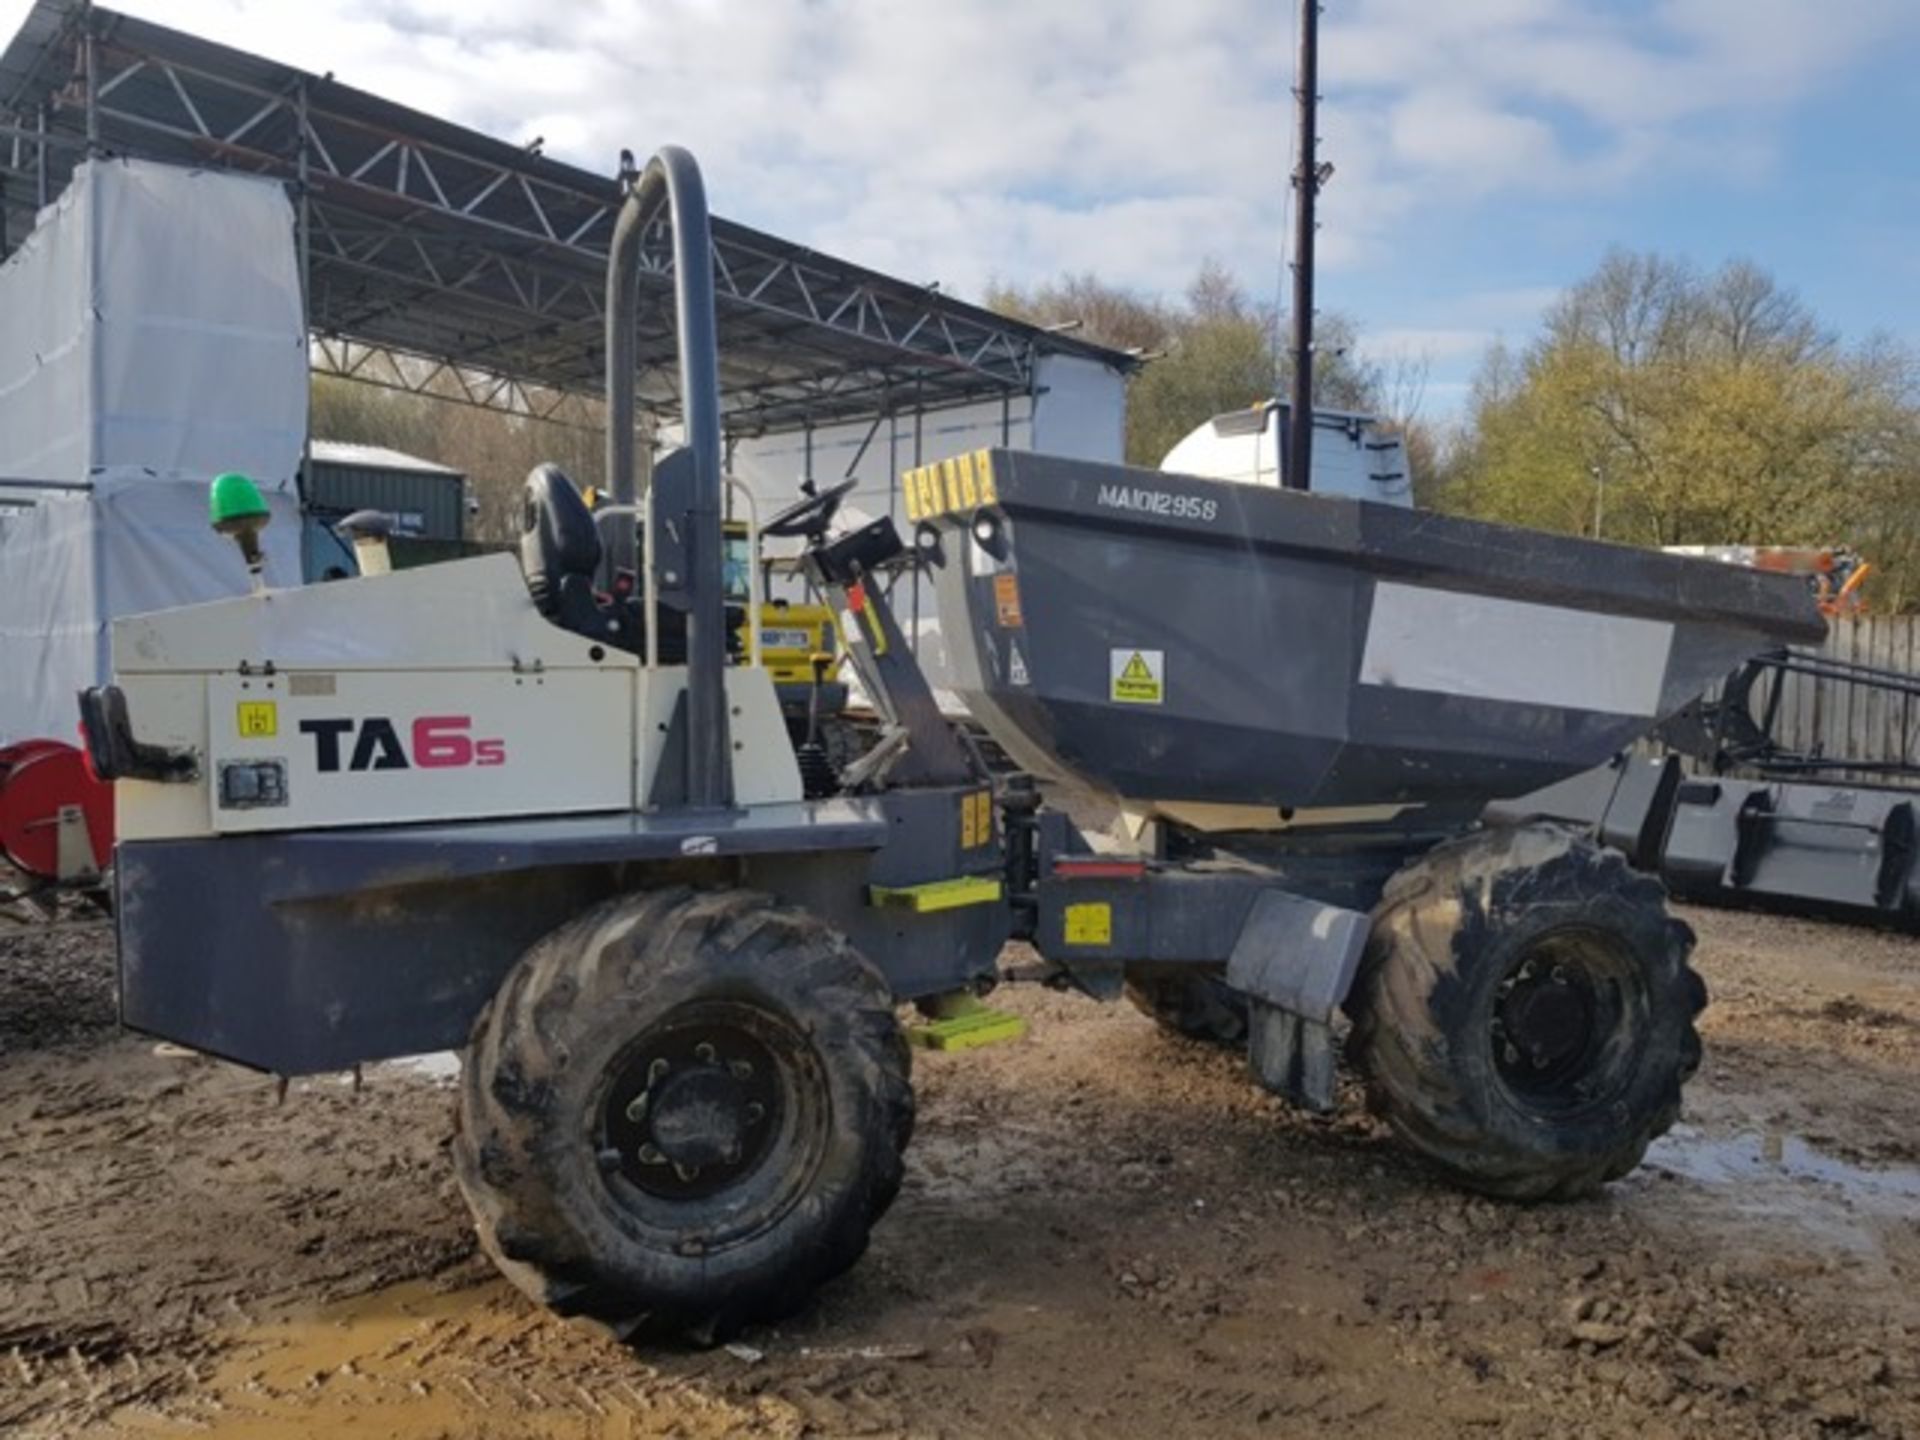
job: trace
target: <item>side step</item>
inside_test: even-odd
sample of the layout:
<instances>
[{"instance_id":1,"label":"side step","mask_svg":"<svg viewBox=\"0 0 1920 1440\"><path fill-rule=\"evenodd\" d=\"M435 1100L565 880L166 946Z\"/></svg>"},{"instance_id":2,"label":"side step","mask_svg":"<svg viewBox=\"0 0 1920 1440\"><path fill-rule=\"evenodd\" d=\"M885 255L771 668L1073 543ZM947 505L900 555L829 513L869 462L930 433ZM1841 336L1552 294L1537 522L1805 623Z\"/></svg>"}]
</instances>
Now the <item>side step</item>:
<instances>
[{"instance_id":1,"label":"side step","mask_svg":"<svg viewBox=\"0 0 1920 1440\"><path fill-rule=\"evenodd\" d=\"M997 903L1003 895L1003 883L999 878L982 876L962 876L950 879L902 887L869 886L868 903L873 908L902 909L925 914L983 904Z\"/></svg>"},{"instance_id":2,"label":"side step","mask_svg":"<svg viewBox=\"0 0 1920 1440\"><path fill-rule=\"evenodd\" d=\"M934 1003L941 1014L925 1023L907 1027L906 1035L910 1045L930 1050L954 1052L975 1049L1020 1038L1028 1030L1025 1017L988 1007L975 997L964 994L939 997Z\"/></svg>"}]
</instances>

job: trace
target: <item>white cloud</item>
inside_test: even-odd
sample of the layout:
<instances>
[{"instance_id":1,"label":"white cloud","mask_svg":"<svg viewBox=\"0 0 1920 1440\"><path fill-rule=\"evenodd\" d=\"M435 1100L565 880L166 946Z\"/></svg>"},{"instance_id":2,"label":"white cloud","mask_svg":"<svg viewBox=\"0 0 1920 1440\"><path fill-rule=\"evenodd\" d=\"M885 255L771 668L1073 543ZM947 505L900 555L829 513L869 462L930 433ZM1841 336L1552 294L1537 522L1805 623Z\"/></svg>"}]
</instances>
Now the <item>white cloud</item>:
<instances>
[{"instance_id":1,"label":"white cloud","mask_svg":"<svg viewBox=\"0 0 1920 1440\"><path fill-rule=\"evenodd\" d=\"M1393 105L1388 121L1394 159L1411 170L1494 188L1513 177L1550 170L1560 159L1553 128L1539 118L1503 109L1489 97L1462 89L1437 88L1415 91Z\"/></svg>"},{"instance_id":2,"label":"white cloud","mask_svg":"<svg viewBox=\"0 0 1920 1440\"><path fill-rule=\"evenodd\" d=\"M1396 327L1372 331L1363 338L1367 354L1377 359L1400 360L1438 364L1472 359L1480 355L1499 332L1493 328Z\"/></svg>"},{"instance_id":3,"label":"white cloud","mask_svg":"<svg viewBox=\"0 0 1920 1440\"><path fill-rule=\"evenodd\" d=\"M1027 281L1082 268L1153 289L1178 290L1203 254L1221 258L1262 292L1275 277L1289 147L1292 44L1284 8L1265 0L945 0L305 0L119 0L127 10L307 67L520 142L542 134L550 153L605 171L623 144L641 152L669 139L695 149L720 212L893 271L972 292L993 276ZM1907 0L1652 0L1629 9L1583 0L1349 0L1326 15L1324 133L1339 172L1325 200L1322 254L1328 268L1417 264L1420 217L1440 207L1635 185L1679 166L1763 175L1783 109L1898 33L1920 34L1920 7ZM26 0L0 0L0 35L12 33ZM1693 138L1700 124L1740 133L1737 146Z\"/></svg>"}]
</instances>

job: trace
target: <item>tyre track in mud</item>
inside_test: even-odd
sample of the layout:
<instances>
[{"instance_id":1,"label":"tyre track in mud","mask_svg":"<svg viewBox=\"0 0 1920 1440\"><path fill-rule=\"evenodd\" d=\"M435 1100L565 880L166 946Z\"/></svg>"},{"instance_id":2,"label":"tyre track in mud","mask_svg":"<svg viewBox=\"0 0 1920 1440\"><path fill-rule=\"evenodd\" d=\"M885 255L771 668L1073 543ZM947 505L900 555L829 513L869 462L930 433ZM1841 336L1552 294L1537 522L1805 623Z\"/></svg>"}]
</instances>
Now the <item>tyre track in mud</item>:
<instances>
[{"instance_id":1,"label":"tyre track in mud","mask_svg":"<svg viewBox=\"0 0 1920 1440\"><path fill-rule=\"evenodd\" d=\"M919 1060L920 1120L903 1193L862 1264L792 1323L748 1333L734 1351L630 1350L533 1310L479 1261L445 1158L448 1087L406 1070L377 1066L360 1093L333 1077L297 1082L279 1107L271 1080L209 1061L169 1057L113 1028L105 931L0 942L0 1198L13 1222L0 1235L0 1428L30 1436L362 1433L400 1436L1349 1434L1416 1435L1920 1436L1920 1204L1903 1196L1920 1132L1920 946L1899 937L1714 912L1689 912L1715 1002L1702 1019L1708 1054L1683 1130L1627 1182L1573 1206L1507 1208L1445 1190L1363 1113L1353 1086L1330 1120L1300 1116L1256 1090L1233 1057L1160 1036L1135 1013L1017 987L1001 993L1032 1022L1031 1039L971 1056Z\"/></svg>"}]
</instances>

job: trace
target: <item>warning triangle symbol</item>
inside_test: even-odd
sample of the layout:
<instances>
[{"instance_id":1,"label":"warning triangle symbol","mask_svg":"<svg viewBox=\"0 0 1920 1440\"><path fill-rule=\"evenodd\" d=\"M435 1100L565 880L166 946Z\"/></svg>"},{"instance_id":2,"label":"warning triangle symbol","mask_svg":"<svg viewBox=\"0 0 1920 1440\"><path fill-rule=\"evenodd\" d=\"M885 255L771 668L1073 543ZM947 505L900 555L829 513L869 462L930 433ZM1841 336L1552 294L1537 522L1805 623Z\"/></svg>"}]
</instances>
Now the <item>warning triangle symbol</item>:
<instances>
[{"instance_id":1,"label":"warning triangle symbol","mask_svg":"<svg viewBox=\"0 0 1920 1440\"><path fill-rule=\"evenodd\" d=\"M1141 653L1135 652L1123 670L1120 679L1128 681L1152 683L1155 677Z\"/></svg>"}]
</instances>

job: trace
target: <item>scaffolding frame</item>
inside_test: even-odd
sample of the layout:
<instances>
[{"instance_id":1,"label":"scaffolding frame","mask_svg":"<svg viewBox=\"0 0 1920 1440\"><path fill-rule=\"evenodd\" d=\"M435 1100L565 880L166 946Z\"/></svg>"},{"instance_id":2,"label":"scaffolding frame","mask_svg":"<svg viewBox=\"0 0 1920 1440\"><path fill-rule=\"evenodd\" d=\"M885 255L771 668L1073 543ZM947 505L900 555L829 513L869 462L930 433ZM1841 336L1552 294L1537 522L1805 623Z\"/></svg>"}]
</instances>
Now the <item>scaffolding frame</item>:
<instances>
[{"instance_id":1,"label":"scaffolding frame","mask_svg":"<svg viewBox=\"0 0 1920 1440\"><path fill-rule=\"evenodd\" d=\"M616 173L599 176L322 77L79 0L39 0L0 61L0 247L57 194L82 158L115 155L256 174L284 182L296 206L303 283L316 370L522 416L561 420L572 402L604 393L602 276L619 192ZM1020 322L738 224L715 220L712 258L719 315L726 431L739 438L886 414L1037 395L1037 362L1046 354L1079 354L1128 373L1134 358ZM639 401L657 423L678 420L671 307L672 259L664 226L644 236L638 365Z\"/></svg>"}]
</instances>

